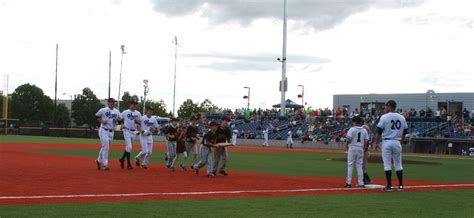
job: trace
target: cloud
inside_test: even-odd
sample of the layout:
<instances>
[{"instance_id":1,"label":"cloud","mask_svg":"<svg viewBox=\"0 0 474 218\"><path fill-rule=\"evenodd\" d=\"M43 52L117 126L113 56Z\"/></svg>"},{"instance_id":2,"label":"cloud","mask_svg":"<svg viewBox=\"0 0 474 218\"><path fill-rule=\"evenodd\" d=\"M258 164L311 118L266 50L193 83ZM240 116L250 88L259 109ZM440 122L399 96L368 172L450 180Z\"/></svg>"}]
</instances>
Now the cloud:
<instances>
[{"instance_id":1,"label":"cloud","mask_svg":"<svg viewBox=\"0 0 474 218\"><path fill-rule=\"evenodd\" d=\"M450 73L440 72L430 72L425 74L420 80L420 82L434 86L451 88L464 86L465 79L470 77L468 73L459 72L457 71L455 72Z\"/></svg>"},{"instance_id":2,"label":"cloud","mask_svg":"<svg viewBox=\"0 0 474 218\"><path fill-rule=\"evenodd\" d=\"M195 58L212 59L211 64L194 66L200 68L204 68L219 71L235 72L242 71L273 71L281 68L281 64L278 63L276 59L280 55L270 53L245 55L239 54L217 53L200 53L198 54L182 54L181 56L185 58ZM287 58L289 64L305 64L305 67L298 71L316 72L322 69L322 67L318 68L310 67L315 64L317 65L329 63L330 59L309 56L305 55L289 55Z\"/></svg>"},{"instance_id":3,"label":"cloud","mask_svg":"<svg viewBox=\"0 0 474 218\"><path fill-rule=\"evenodd\" d=\"M154 10L171 17L176 17L194 14L199 14L203 17L208 18L211 24L219 24L231 22L235 22L242 25L249 25L255 20L264 18L277 19L281 19L283 15L283 0L178 0L151 0ZM425 0L352 0L348 1L336 0L288 0L288 19L304 24L301 26L311 26L315 31L329 29L341 23L348 17L353 14L368 10L372 7L383 8L399 8L416 6L423 3Z\"/></svg>"}]
</instances>

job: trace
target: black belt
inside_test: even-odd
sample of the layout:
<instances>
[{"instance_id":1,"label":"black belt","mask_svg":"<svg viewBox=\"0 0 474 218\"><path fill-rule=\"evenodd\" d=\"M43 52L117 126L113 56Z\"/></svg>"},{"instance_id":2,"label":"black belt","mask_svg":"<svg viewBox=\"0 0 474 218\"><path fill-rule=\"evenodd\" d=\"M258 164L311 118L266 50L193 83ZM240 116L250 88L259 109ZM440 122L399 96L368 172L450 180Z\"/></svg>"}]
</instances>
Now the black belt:
<instances>
[{"instance_id":1,"label":"black belt","mask_svg":"<svg viewBox=\"0 0 474 218\"><path fill-rule=\"evenodd\" d=\"M400 139L386 138L382 139L385 140L391 140L400 141Z\"/></svg>"},{"instance_id":2,"label":"black belt","mask_svg":"<svg viewBox=\"0 0 474 218\"><path fill-rule=\"evenodd\" d=\"M109 132L113 132L113 130L104 128L101 128Z\"/></svg>"},{"instance_id":3,"label":"black belt","mask_svg":"<svg viewBox=\"0 0 474 218\"><path fill-rule=\"evenodd\" d=\"M134 129L130 129L126 127L124 129L128 130L133 132L137 130Z\"/></svg>"}]
</instances>

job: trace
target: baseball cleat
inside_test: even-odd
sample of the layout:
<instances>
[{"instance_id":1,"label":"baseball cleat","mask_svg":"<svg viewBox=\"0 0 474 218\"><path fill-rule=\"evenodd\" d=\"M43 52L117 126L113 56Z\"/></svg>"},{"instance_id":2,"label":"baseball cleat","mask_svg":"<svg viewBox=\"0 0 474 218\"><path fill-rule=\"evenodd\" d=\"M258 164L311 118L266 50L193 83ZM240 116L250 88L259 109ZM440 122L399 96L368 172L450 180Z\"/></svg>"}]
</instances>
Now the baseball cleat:
<instances>
[{"instance_id":1,"label":"baseball cleat","mask_svg":"<svg viewBox=\"0 0 474 218\"><path fill-rule=\"evenodd\" d=\"M195 174L198 176L199 174L199 169L194 169Z\"/></svg>"},{"instance_id":2,"label":"baseball cleat","mask_svg":"<svg viewBox=\"0 0 474 218\"><path fill-rule=\"evenodd\" d=\"M175 168L173 167L169 167L169 171L171 172L175 172Z\"/></svg>"},{"instance_id":3,"label":"baseball cleat","mask_svg":"<svg viewBox=\"0 0 474 218\"><path fill-rule=\"evenodd\" d=\"M365 185L359 185L358 188L366 188Z\"/></svg>"},{"instance_id":4,"label":"baseball cleat","mask_svg":"<svg viewBox=\"0 0 474 218\"><path fill-rule=\"evenodd\" d=\"M138 166L142 165L140 163L140 159L136 157L135 160L136 166L140 167Z\"/></svg>"},{"instance_id":5,"label":"baseball cleat","mask_svg":"<svg viewBox=\"0 0 474 218\"><path fill-rule=\"evenodd\" d=\"M194 165L191 165L190 167L193 171L194 169Z\"/></svg>"},{"instance_id":6,"label":"baseball cleat","mask_svg":"<svg viewBox=\"0 0 474 218\"><path fill-rule=\"evenodd\" d=\"M180 166L180 168L184 171L188 170L186 168L186 165L185 167L182 163Z\"/></svg>"},{"instance_id":7,"label":"baseball cleat","mask_svg":"<svg viewBox=\"0 0 474 218\"><path fill-rule=\"evenodd\" d=\"M382 191L387 192L393 192L393 190L391 186L388 186L382 189L384 190Z\"/></svg>"},{"instance_id":8,"label":"baseball cleat","mask_svg":"<svg viewBox=\"0 0 474 218\"><path fill-rule=\"evenodd\" d=\"M219 173L224 176L228 176L228 175L224 170L220 170Z\"/></svg>"},{"instance_id":9,"label":"baseball cleat","mask_svg":"<svg viewBox=\"0 0 474 218\"><path fill-rule=\"evenodd\" d=\"M147 169L149 168L145 165L142 165L141 168L143 169Z\"/></svg>"},{"instance_id":10,"label":"baseball cleat","mask_svg":"<svg viewBox=\"0 0 474 218\"><path fill-rule=\"evenodd\" d=\"M123 168L124 170L124 160L123 159L119 159L120 165L122 170Z\"/></svg>"},{"instance_id":11,"label":"baseball cleat","mask_svg":"<svg viewBox=\"0 0 474 218\"><path fill-rule=\"evenodd\" d=\"M96 166L97 164L97 169L100 170L101 170L100 163L98 160L95 160Z\"/></svg>"},{"instance_id":12,"label":"baseball cleat","mask_svg":"<svg viewBox=\"0 0 474 218\"><path fill-rule=\"evenodd\" d=\"M107 171L109 171L109 167L108 166L104 166L104 170Z\"/></svg>"},{"instance_id":13,"label":"baseball cleat","mask_svg":"<svg viewBox=\"0 0 474 218\"><path fill-rule=\"evenodd\" d=\"M215 177L216 175L212 173L210 173L205 176L209 177Z\"/></svg>"},{"instance_id":14,"label":"baseball cleat","mask_svg":"<svg viewBox=\"0 0 474 218\"><path fill-rule=\"evenodd\" d=\"M351 188L351 184L345 184L345 187L343 188Z\"/></svg>"},{"instance_id":15,"label":"baseball cleat","mask_svg":"<svg viewBox=\"0 0 474 218\"><path fill-rule=\"evenodd\" d=\"M402 185L403 186L399 186L397 191L401 192L404 191L404 186Z\"/></svg>"},{"instance_id":16,"label":"baseball cleat","mask_svg":"<svg viewBox=\"0 0 474 218\"><path fill-rule=\"evenodd\" d=\"M128 165L127 169L130 170L135 169L130 165Z\"/></svg>"}]
</instances>

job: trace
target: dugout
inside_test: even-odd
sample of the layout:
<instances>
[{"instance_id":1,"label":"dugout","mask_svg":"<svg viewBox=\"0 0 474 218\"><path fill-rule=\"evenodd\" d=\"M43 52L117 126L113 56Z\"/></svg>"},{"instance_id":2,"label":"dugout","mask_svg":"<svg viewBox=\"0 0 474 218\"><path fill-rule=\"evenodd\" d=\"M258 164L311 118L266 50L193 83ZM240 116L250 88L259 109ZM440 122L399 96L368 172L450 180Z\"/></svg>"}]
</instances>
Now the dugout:
<instances>
[{"instance_id":1,"label":"dugout","mask_svg":"<svg viewBox=\"0 0 474 218\"><path fill-rule=\"evenodd\" d=\"M468 150L474 146L474 139L445 138L416 137L410 139L409 148L409 152L420 153L448 154L458 155L462 155L462 150Z\"/></svg>"}]
</instances>

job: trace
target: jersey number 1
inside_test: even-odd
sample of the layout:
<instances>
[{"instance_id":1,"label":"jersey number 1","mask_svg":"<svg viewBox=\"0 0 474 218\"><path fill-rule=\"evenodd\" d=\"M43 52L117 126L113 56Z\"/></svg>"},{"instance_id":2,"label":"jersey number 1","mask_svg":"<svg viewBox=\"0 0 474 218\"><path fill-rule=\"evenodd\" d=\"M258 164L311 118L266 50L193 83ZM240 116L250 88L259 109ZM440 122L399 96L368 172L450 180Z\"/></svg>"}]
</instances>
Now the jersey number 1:
<instances>
[{"instance_id":1,"label":"jersey number 1","mask_svg":"<svg viewBox=\"0 0 474 218\"><path fill-rule=\"evenodd\" d=\"M360 132L357 134L358 136L357 142L361 142L361 132Z\"/></svg>"}]
</instances>

